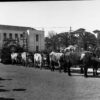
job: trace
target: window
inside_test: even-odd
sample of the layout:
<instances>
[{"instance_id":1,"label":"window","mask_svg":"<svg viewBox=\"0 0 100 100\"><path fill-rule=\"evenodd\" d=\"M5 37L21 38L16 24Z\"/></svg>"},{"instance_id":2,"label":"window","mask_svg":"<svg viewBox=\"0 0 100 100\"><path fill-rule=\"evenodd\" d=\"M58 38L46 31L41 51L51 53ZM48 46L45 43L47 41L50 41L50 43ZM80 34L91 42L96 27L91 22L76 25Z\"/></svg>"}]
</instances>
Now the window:
<instances>
[{"instance_id":1,"label":"window","mask_svg":"<svg viewBox=\"0 0 100 100\"><path fill-rule=\"evenodd\" d=\"M12 33L10 33L9 36L10 39L12 39Z\"/></svg>"},{"instance_id":2,"label":"window","mask_svg":"<svg viewBox=\"0 0 100 100\"><path fill-rule=\"evenodd\" d=\"M8 38L7 37L7 34L5 32L4 34L4 39Z\"/></svg>"},{"instance_id":3,"label":"window","mask_svg":"<svg viewBox=\"0 0 100 100\"><path fill-rule=\"evenodd\" d=\"M23 38L23 34L20 34L20 38Z\"/></svg>"},{"instance_id":4,"label":"window","mask_svg":"<svg viewBox=\"0 0 100 100\"><path fill-rule=\"evenodd\" d=\"M15 37L16 38L18 38L18 34L16 32Z\"/></svg>"},{"instance_id":5,"label":"window","mask_svg":"<svg viewBox=\"0 0 100 100\"><path fill-rule=\"evenodd\" d=\"M26 33L24 31L22 35L23 35L24 38L26 35Z\"/></svg>"},{"instance_id":6,"label":"window","mask_svg":"<svg viewBox=\"0 0 100 100\"><path fill-rule=\"evenodd\" d=\"M40 40L39 39L39 35L37 33L36 37L36 41Z\"/></svg>"},{"instance_id":7,"label":"window","mask_svg":"<svg viewBox=\"0 0 100 100\"><path fill-rule=\"evenodd\" d=\"M36 50L38 53L39 49L39 46L36 46Z\"/></svg>"}]
</instances>

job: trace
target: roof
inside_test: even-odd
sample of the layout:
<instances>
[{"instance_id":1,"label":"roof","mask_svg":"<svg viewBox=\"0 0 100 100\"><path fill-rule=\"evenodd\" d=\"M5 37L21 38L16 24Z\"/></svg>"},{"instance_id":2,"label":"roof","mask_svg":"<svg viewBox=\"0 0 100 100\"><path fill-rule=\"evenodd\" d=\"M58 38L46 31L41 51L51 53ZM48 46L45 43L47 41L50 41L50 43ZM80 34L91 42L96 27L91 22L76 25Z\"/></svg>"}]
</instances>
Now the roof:
<instances>
[{"instance_id":1,"label":"roof","mask_svg":"<svg viewBox=\"0 0 100 100\"><path fill-rule=\"evenodd\" d=\"M29 27L18 26L8 25L1 25L0 23L0 29L5 29L12 30L25 31L29 29L36 30L36 29Z\"/></svg>"}]
</instances>

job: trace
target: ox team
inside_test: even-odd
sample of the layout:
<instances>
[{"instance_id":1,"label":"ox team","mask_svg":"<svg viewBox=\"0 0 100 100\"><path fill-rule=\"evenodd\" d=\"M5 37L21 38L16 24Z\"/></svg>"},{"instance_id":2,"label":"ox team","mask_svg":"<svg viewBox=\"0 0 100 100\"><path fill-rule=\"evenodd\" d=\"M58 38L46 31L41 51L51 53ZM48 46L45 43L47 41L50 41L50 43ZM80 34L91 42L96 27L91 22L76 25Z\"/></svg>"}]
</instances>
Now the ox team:
<instances>
[{"instance_id":1,"label":"ox team","mask_svg":"<svg viewBox=\"0 0 100 100\"><path fill-rule=\"evenodd\" d=\"M39 67L41 69L46 66L46 67L51 69L51 71L54 71L55 69L59 69L59 72L64 71L64 72L68 72L68 75L71 76L71 67L80 67L81 70L79 71L82 73L84 73L84 76L87 77L88 68L93 68L93 74L94 76L98 75L97 71L99 67L100 63L100 59L99 58L96 54L96 50L91 51L87 51L83 50L77 51L75 47L73 45L73 49L72 47L70 48L68 47L64 49L59 52L51 51L53 52L47 53L42 52L40 53L38 52L34 53L24 52L20 53L14 52L11 53L11 60L12 64L21 64L24 66L36 67L34 68ZM2 59L1 60L2 62Z\"/></svg>"}]
</instances>

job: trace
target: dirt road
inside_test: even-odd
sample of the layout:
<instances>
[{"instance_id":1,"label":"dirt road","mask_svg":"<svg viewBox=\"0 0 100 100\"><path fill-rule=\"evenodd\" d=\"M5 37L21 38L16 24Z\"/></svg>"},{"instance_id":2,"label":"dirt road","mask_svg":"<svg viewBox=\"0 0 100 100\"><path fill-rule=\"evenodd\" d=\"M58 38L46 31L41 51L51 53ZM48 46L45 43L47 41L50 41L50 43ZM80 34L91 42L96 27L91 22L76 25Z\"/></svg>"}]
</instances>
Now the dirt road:
<instances>
[{"instance_id":1,"label":"dirt road","mask_svg":"<svg viewBox=\"0 0 100 100\"><path fill-rule=\"evenodd\" d=\"M100 79L99 77L97 78L92 77L86 78L85 79L83 75L77 73L73 73L73 76L68 76L67 73L59 73L58 71L54 72L49 71L51 70L47 70L41 69L43 70L31 68L26 68L22 66L10 65L6 65L0 64L0 100L38 100L99 100L100 98Z\"/></svg>"}]
</instances>

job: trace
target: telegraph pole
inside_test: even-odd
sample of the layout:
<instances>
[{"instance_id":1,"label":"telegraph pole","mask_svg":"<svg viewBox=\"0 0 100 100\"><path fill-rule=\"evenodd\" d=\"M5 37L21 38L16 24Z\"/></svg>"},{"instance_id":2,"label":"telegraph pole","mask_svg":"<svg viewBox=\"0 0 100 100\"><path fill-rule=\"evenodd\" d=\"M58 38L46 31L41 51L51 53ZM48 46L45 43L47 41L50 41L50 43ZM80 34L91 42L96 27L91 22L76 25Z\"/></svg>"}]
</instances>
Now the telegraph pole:
<instances>
[{"instance_id":1,"label":"telegraph pole","mask_svg":"<svg viewBox=\"0 0 100 100\"><path fill-rule=\"evenodd\" d=\"M71 46L71 37L72 27L70 25L69 36L70 44Z\"/></svg>"},{"instance_id":2,"label":"telegraph pole","mask_svg":"<svg viewBox=\"0 0 100 100\"><path fill-rule=\"evenodd\" d=\"M72 29L71 25L70 28L70 34L72 30Z\"/></svg>"},{"instance_id":3,"label":"telegraph pole","mask_svg":"<svg viewBox=\"0 0 100 100\"><path fill-rule=\"evenodd\" d=\"M28 64L28 58L29 46L29 30L27 30L27 32L26 36L27 34L26 39L26 54L27 66Z\"/></svg>"}]
</instances>

